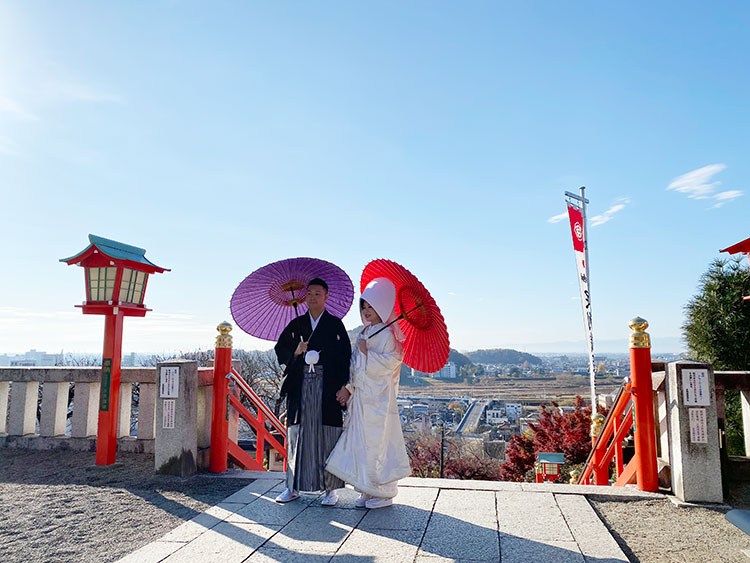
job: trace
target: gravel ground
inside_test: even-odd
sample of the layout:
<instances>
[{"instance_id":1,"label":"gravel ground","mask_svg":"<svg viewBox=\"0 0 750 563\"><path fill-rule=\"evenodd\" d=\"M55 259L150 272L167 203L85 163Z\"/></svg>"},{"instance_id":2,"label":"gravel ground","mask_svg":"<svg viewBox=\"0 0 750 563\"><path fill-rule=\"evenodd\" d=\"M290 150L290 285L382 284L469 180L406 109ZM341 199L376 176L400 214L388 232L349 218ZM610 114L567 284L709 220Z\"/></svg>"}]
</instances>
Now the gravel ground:
<instances>
[{"instance_id":1,"label":"gravel ground","mask_svg":"<svg viewBox=\"0 0 750 563\"><path fill-rule=\"evenodd\" d=\"M605 497L589 497L590 502L630 560L634 562L655 563L688 562L692 563L725 562L750 563L750 558L742 553L742 549L750 550L750 537L725 519L726 508L676 506L669 499L657 500L615 500ZM750 483L733 485L725 502L733 508L750 509Z\"/></svg>"},{"instance_id":2,"label":"gravel ground","mask_svg":"<svg viewBox=\"0 0 750 563\"><path fill-rule=\"evenodd\" d=\"M95 467L93 453L81 452L0 449L0 562L53 561L99 562L115 560L152 541L248 484L250 480L220 479L199 475L187 479L154 475L152 456L118 453L118 463L111 467ZM727 562L750 563L740 549L750 549L750 537L725 520L726 509L677 507L668 500L615 500L605 497L588 497L592 504L632 562ZM750 483L733 488L726 502L735 508L750 508Z\"/></svg>"},{"instance_id":3,"label":"gravel ground","mask_svg":"<svg viewBox=\"0 0 750 563\"><path fill-rule=\"evenodd\" d=\"M193 517L248 484L250 480L218 479L200 475L185 479L154 474L153 457L141 454L117 453L118 462L110 467L94 466L95 454L87 452L57 451L52 452L2 448L0 452L0 563L29 561L86 562L114 561L139 547L157 539L184 521Z\"/></svg>"}]
</instances>

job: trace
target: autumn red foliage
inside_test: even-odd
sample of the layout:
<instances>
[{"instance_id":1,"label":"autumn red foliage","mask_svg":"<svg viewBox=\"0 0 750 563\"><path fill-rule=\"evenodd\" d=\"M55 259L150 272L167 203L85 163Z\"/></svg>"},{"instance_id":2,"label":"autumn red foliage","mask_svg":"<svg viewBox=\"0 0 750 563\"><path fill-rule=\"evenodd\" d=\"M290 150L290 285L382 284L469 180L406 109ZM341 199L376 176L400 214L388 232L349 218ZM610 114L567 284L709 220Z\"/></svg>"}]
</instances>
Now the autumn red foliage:
<instances>
[{"instance_id":1,"label":"autumn red foliage","mask_svg":"<svg viewBox=\"0 0 750 563\"><path fill-rule=\"evenodd\" d=\"M498 461L476 453L459 441L450 439L445 441L443 477L447 478L460 479L500 480L500 465ZM407 446L413 475L417 477L440 477L440 454L441 444L440 437L432 434L423 434L414 440L408 441Z\"/></svg>"},{"instance_id":2,"label":"autumn red foliage","mask_svg":"<svg viewBox=\"0 0 750 563\"><path fill-rule=\"evenodd\" d=\"M589 434L591 421L591 407L587 406L581 397L577 395L574 410L561 413L557 404L553 402L553 408L542 407L542 413L537 422L529 424L531 436L516 435L510 441L505 452L506 460L500 467L501 479L511 481L525 481L525 475L534 465L536 452L559 452L564 454L566 463L576 464L585 462L592 445Z\"/></svg>"}]
</instances>

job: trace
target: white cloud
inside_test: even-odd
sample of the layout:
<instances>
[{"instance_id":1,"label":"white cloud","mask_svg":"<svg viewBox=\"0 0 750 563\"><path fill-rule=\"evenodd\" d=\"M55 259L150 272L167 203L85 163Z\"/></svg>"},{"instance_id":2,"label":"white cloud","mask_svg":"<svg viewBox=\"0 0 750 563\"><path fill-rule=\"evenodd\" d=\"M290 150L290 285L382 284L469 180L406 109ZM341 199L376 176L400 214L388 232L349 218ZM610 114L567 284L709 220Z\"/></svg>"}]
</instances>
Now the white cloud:
<instances>
[{"instance_id":1,"label":"white cloud","mask_svg":"<svg viewBox=\"0 0 750 563\"><path fill-rule=\"evenodd\" d=\"M627 198L619 198L617 202L608 209L602 214L591 217L591 226L593 227L601 225L611 220L615 214L624 209L631 201Z\"/></svg>"},{"instance_id":2,"label":"white cloud","mask_svg":"<svg viewBox=\"0 0 750 563\"><path fill-rule=\"evenodd\" d=\"M119 95L113 94L99 90L85 84L58 80L52 80L47 85L47 94L53 99L65 102L117 103L121 103L123 100Z\"/></svg>"},{"instance_id":3,"label":"white cloud","mask_svg":"<svg viewBox=\"0 0 750 563\"><path fill-rule=\"evenodd\" d=\"M723 206L726 203L735 199L742 196L743 192L739 190L728 190L717 194L713 197L718 201L711 207L716 208Z\"/></svg>"},{"instance_id":4,"label":"white cloud","mask_svg":"<svg viewBox=\"0 0 750 563\"><path fill-rule=\"evenodd\" d=\"M558 215L553 216L547 219L548 224L549 223L557 223L561 221L562 221L568 217L568 213L566 212L565 212Z\"/></svg>"},{"instance_id":5,"label":"white cloud","mask_svg":"<svg viewBox=\"0 0 750 563\"><path fill-rule=\"evenodd\" d=\"M0 93L0 113L5 113L10 115L15 118L30 121L35 121L39 119L37 115L23 108L22 106L12 99Z\"/></svg>"},{"instance_id":6,"label":"white cloud","mask_svg":"<svg viewBox=\"0 0 750 563\"><path fill-rule=\"evenodd\" d=\"M675 191L686 194L691 199L713 199L717 201L711 208L717 208L743 195L743 192L739 190L728 190L716 193L721 185L721 181L712 181L713 176L726 169L726 165L722 163L717 163L697 169L677 177L668 185L666 189Z\"/></svg>"}]
</instances>

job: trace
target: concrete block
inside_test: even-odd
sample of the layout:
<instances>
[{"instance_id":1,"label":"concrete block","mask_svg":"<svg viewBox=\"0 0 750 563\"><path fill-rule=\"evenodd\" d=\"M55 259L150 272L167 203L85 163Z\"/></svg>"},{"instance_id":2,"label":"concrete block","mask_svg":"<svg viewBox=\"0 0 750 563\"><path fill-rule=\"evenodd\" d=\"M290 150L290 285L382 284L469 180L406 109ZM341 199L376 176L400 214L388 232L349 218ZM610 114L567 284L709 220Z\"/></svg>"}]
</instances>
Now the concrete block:
<instances>
[{"instance_id":1,"label":"concrete block","mask_svg":"<svg viewBox=\"0 0 750 563\"><path fill-rule=\"evenodd\" d=\"M407 561L413 561L417 553L422 536L422 532L418 530L380 530L376 532L355 529L341 546L331 561L333 563L360 563L365 560L375 563L401 563ZM383 511L379 509L371 512Z\"/></svg>"},{"instance_id":2,"label":"concrete block","mask_svg":"<svg viewBox=\"0 0 750 563\"><path fill-rule=\"evenodd\" d=\"M309 506L316 499L302 496L294 501L282 504L276 502L271 498L264 496L260 496L256 501L246 505L243 509L239 510L234 516L230 517L230 521L246 521L272 525L285 525L291 521Z\"/></svg>"},{"instance_id":3,"label":"concrete block","mask_svg":"<svg viewBox=\"0 0 750 563\"><path fill-rule=\"evenodd\" d=\"M485 561L498 561L500 557L499 548L499 538L496 526L481 525L459 518L440 513L435 511L430 520L421 545L420 554L428 554L455 559L471 559Z\"/></svg>"},{"instance_id":4,"label":"concrete block","mask_svg":"<svg viewBox=\"0 0 750 563\"><path fill-rule=\"evenodd\" d=\"M348 536L352 529L359 523L363 516L363 511L345 510L331 510L327 508L320 508L312 507L305 510L268 541L267 547L280 548L299 553L326 554L333 555Z\"/></svg>"},{"instance_id":5,"label":"concrete block","mask_svg":"<svg viewBox=\"0 0 750 563\"><path fill-rule=\"evenodd\" d=\"M117 561L117 563L159 563L167 557L181 548L186 544L178 543L157 541L146 545Z\"/></svg>"},{"instance_id":6,"label":"concrete block","mask_svg":"<svg viewBox=\"0 0 750 563\"><path fill-rule=\"evenodd\" d=\"M264 545L251 555L246 561L246 563L277 563L281 562L286 563L328 563L331 559L331 554L300 553L292 552L287 550ZM369 563L369 560L365 559L360 561L360 563Z\"/></svg>"},{"instance_id":7,"label":"concrete block","mask_svg":"<svg viewBox=\"0 0 750 563\"><path fill-rule=\"evenodd\" d=\"M174 542L187 543L194 540L210 529L216 526L223 521L223 519L204 512L189 520L181 524L160 538L159 541L166 542Z\"/></svg>"},{"instance_id":8,"label":"concrete block","mask_svg":"<svg viewBox=\"0 0 750 563\"><path fill-rule=\"evenodd\" d=\"M40 436L64 436L66 432L66 427L68 404L68 400L70 384L66 382L54 383L56 382L44 382L42 389L42 398L40 422Z\"/></svg>"},{"instance_id":9,"label":"concrete block","mask_svg":"<svg viewBox=\"0 0 750 563\"><path fill-rule=\"evenodd\" d=\"M446 515L458 520L496 529L497 523L495 491L449 490L441 490L433 509L434 515L439 514Z\"/></svg>"},{"instance_id":10,"label":"concrete block","mask_svg":"<svg viewBox=\"0 0 750 563\"><path fill-rule=\"evenodd\" d=\"M585 563L585 560L574 541L553 541L549 540L541 541L505 535L501 535L501 550L503 563L535 563L544 562L567 563ZM595 561L603 563L608 560L595 559Z\"/></svg>"},{"instance_id":11,"label":"concrete block","mask_svg":"<svg viewBox=\"0 0 750 563\"><path fill-rule=\"evenodd\" d=\"M497 492L497 513L500 532L508 535L531 540L552 542L573 541L574 539L552 494L548 493L535 493Z\"/></svg>"},{"instance_id":12,"label":"concrete block","mask_svg":"<svg viewBox=\"0 0 750 563\"><path fill-rule=\"evenodd\" d=\"M687 502L723 503L723 498L714 376L712 365L688 361L670 362L667 367L667 396L669 419L670 462L672 478L672 491L678 499Z\"/></svg>"},{"instance_id":13,"label":"concrete block","mask_svg":"<svg viewBox=\"0 0 750 563\"><path fill-rule=\"evenodd\" d=\"M155 469L157 473L172 474L184 477L196 473L198 452L197 439L197 362L188 360L171 360L157 364L157 385L161 385L160 379L167 369L178 369L176 392L176 396L164 396L160 392L156 407L155 457ZM173 394L165 391L164 395Z\"/></svg>"},{"instance_id":14,"label":"concrete block","mask_svg":"<svg viewBox=\"0 0 750 563\"><path fill-rule=\"evenodd\" d=\"M39 381L34 381L22 382L14 381L11 388L10 397L10 403L8 427L8 434L15 436L34 435L36 432L36 417L38 397Z\"/></svg>"},{"instance_id":15,"label":"concrete block","mask_svg":"<svg viewBox=\"0 0 750 563\"><path fill-rule=\"evenodd\" d=\"M628 559L584 496L576 495L556 495L555 499L570 530L582 554L591 559L603 558L610 562L628 563Z\"/></svg>"},{"instance_id":16,"label":"concrete block","mask_svg":"<svg viewBox=\"0 0 750 563\"><path fill-rule=\"evenodd\" d=\"M98 414L100 390L101 382L76 382L74 385L74 406L71 423L71 437L78 438L84 438L97 435ZM101 376L101 370L99 372Z\"/></svg>"},{"instance_id":17,"label":"concrete block","mask_svg":"<svg viewBox=\"0 0 750 563\"><path fill-rule=\"evenodd\" d=\"M227 497L221 503L240 503L247 504L253 502L282 483L281 480L268 479L270 480L257 480L251 483Z\"/></svg>"},{"instance_id":18,"label":"concrete block","mask_svg":"<svg viewBox=\"0 0 750 563\"><path fill-rule=\"evenodd\" d=\"M378 530L416 530L423 531L426 527L438 494L438 489L418 488L399 488L399 492L392 506L384 509L368 510L358 527L363 530L373 531Z\"/></svg>"},{"instance_id":19,"label":"concrete block","mask_svg":"<svg viewBox=\"0 0 750 563\"><path fill-rule=\"evenodd\" d=\"M257 548L278 531L278 528L254 524L246 524L223 522L209 530L201 536L198 541L192 541L165 559L165 563L240 563L247 559Z\"/></svg>"},{"instance_id":20,"label":"concrete block","mask_svg":"<svg viewBox=\"0 0 750 563\"><path fill-rule=\"evenodd\" d=\"M409 477L399 481L399 487L422 487L446 489L475 490L503 491L507 490L512 491L517 490L521 491L522 483L514 482L471 480L428 478Z\"/></svg>"}]
</instances>

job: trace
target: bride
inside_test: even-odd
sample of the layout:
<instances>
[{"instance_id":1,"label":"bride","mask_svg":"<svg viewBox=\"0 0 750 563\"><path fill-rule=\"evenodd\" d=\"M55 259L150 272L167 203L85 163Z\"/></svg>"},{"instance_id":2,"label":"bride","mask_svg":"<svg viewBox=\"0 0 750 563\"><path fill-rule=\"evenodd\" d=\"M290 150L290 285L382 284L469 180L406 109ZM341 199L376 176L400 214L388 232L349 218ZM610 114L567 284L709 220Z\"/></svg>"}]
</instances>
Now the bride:
<instances>
[{"instance_id":1,"label":"bride","mask_svg":"<svg viewBox=\"0 0 750 563\"><path fill-rule=\"evenodd\" d=\"M411 471L402 433L397 401L400 371L403 355L403 334L396 323L381 331L387 322L395 319L395 286L386 278L376 278L367 285L360 298L360 311L364 327L358 336L350 367L350 384L336 395L342 405L349 401L347 419L343 433L327 460L326 470L354 486L361 495L355 502L357 507L378 508L390 506L397 493L397 481L410 475Z\"/></svg>"}]
</instances>

